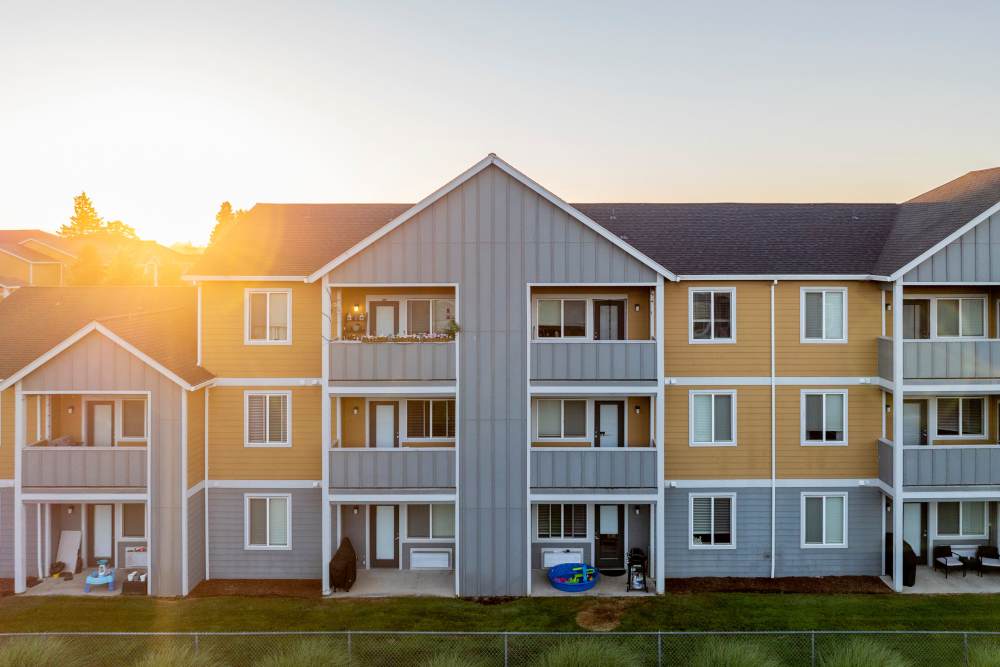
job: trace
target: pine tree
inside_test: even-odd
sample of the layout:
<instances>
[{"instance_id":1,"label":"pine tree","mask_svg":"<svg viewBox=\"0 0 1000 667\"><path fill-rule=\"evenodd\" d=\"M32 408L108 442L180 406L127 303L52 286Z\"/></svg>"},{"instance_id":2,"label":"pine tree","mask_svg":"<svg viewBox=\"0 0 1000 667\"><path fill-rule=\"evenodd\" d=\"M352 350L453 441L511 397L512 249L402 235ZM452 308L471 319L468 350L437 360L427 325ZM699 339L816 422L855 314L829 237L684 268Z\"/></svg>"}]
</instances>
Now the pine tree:
<instances>
[{"instance_id":1,"label":"pine tree","mask_svg":"<svg viewBox=\"0 0 1000 667\"><path fill-rule=\"evenodd\" d=\"M231 203L225 200L220 206L220 208L215 217L217 222L210 235L209 245L213 245L217 241L223 237L229 230L237 224L246 216L247 212L242 209L233 210Z\"/></svg>"},{"instance_id":2,"label":"pine tree","mask_svg":"<svg viewBox=\"0 0 1000 667\"><path fill-rule=\"evenodd\" d=\"M134 228L119 220L109 221L105 226L104 230L109 235L125 239L139 239Z\"/></svg>"},{"instance_id":3,"label":"pine tree","mask_svg":"<svg viewBox=\"0 0 1000 667\"><path fill-rule=\"evenodd\" d=\"M97 213L91 201L85 192L83 192L74 198L74 212L70 219L69 224L65 224L60 227L59 234L67 238L79 238L99 232L104 228L104 221Z\"/></svg>"}]
</instances>

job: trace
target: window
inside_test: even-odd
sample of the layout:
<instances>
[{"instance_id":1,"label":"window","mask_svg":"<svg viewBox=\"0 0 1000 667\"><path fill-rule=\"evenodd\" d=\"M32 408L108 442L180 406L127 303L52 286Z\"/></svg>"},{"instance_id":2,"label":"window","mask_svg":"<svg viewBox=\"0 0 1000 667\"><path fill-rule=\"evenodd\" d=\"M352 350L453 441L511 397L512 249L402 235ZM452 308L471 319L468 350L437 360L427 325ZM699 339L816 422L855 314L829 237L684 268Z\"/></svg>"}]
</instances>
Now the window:
<instances>
[{"instance_id":1,"label":"window","mask_svg":"<svg viewBox=\"0 0 1000 667\"><path fill-rule=\"evenodd\" d=\"M587 402L583 400L542 399L537 401L537 430L539 438L585 438L587 431Z\"/></svg>"},{"instance_id":2,"label":"window","mask_svg":"<svg viewBox=\"0 0 1000 667\"><path fill-rule=\"evenodd\" d=\"M141 440L146 438L146 406L144 400L127 399L122 401L122 439L130 439Z\"/></svg>"},{"instance_id":3,"label":"window","mask_svg":"<svg viewBox=\"0 0 1000 667\"><path fill-rule=\"evenodd\" d=\"M251 344L290 343L291 299L291 290L272 290L250 289L247 293L246 301L247 305L245 342Z\"/></svg>"},{"instance_id":4,"label":"window","mask_svg":"<svg viewBox=\"0 0 1000 667\"><path fill-rule=\"evenodd\" d=\"M142 503L122 503L122 538L138 539L145 538L145 505Z\"/></svg>"},{"instance_id":5,"label":"window","mask_svg":"<svg viewBox=\"0 0 1000 667\"><path fill-rule=\"evenodd\" d=\"M985 335L986 305L986 300L982 298L937 298L936 303L936 311L937 337L981 337Z\"/></svg>"},{"instance_id":6,"label":"window","mask_svg":"<svg viewBox=\"0 0 1000 667\"><path fill-rule=\"evenodd\" d=\"M817 495L803 494L801 511L802 517L802 547L847 547L847 494L839 494Z\"/></svg>"},{"instance_id":7,"label":"window","mask_svg":"<svg viewBox=\"0 0 1000 667\"><path fill-rule=\"evenodd\" d=\"M536 506L537 512L537 535L539 539L558 539L587 538L588 534L587 519L587 504L540 504Z\"/></svg>"},{"instance_id":8,"label":"window","mask_svg":"<svg viewBox=\"0 0 1000 667\"><path fill-rule=\"evenodd\" d=\"M724 290L690 290L690 342L734 342L733 312L734 290L729 288Z\"/></svg>"},{"instance_id":9,"label":"window","mask_svg":"<svg viewBox=\"0 0 1000 667\"><path fill-rule=\"evenodd\" d=\"M971 501L967 502L937 502L937 532L939 536L956 537L983 538L987 536L986 511L986 502L980 501Z\"/></svg>"},{"instance_id":10,"label":"window","mask_svg":"<svg viewBox=\"0 0 1000 667\"><path fill-rule=\"evenodd\" d=\"M443 399L441 400L408 400L406 404L407 408L407 438L455 438L455 399Z\"/></svg>"},{"instance_id":11,"label":"window","mask_svg":"<svg viewBox=\"0 0 1000 667\"><path fill-rule=\"evenodd\" d=\"M735 501L735 496L731 495L715 496L701 496L691 495L690 500L690 520L691 548L733 548L735 544L733 529L733 508Z\"/></svg>"},{"instance_id":12,"label":"window","mask_svg":"<svg viewBox=\"0 0 1000 667\"><path fill-rule=\"evenodd\" d=\"M843 445L847 444L847 392L843 391L836 392L802 392L802 445L827 445L832 444Z\"/></svg>"},{"instance_id":13,"label":"window","mask_svg":"<svg viewBox=\"0 0 1000 667\"><path fill-rule=\"evenodd\" d=\"M846 306L847 294L845 288L815 289L803 288L802 293L801 334L802 342L846 342L847 338Z\"/></svg>"},{"instance_id":14,"label":"window","mask_svg":"<svg viewBox=\"0 0 1000 667\"><path fill-rule=\"evenodd\" d=\"M291 495L267 496L258 496L246 495L245 500L245 549L289 549L291 545L290 533L291 525Z\"/></svg>"},{"instance_id":15,"label":"window","mask_svg":"<svg viewBox=\"0 0 1000 667\"><path fill-rule=\"evenodd\" d=\"M985 398L980 397L972 398L946 397L936 399L937 409L937 435L943 437L985 437Z\"/></svg>"},{"instance_id":16,"label":"window","mask_svg":"<svg viewBox=\"0 0 1000 667\"><path fill-rule=\"evenodd\" d=\"M407 332L411 334L419 334L442 333L447 331L451 322L454 318L454 299L411 299L406 302L407 311Z\"/></svg>"},{"instance_id":17,"label":"window","mask_svg":"<svg viewBox=\"0 0 1000 667\"><path fill-rule=\"evenodd\" d=\"M909 340L930 339L930 299L909 299L903 301L903 338Z\"/></svg>"},{"instance_id":18,"label":"window","mask_svg":"<svg viewBox=\"0 0 1000 667\"><path fill-rule=\"evenodd\" d=\"M713 392L691 391L690 396L690 445L735 445L735 392Z\"/></svg>"},{"instance_id":19,"label":"window","mask_svg":"<svg viewBox=\"0 0 1000 667\"><path fill-rule=\"evenodd\" d=\"M407 523L406 534L409 539L450 539L455 537L455 517L453 504L416 504L407 506Z\"/></svg>"},{"instance_id":20,"label":"window","mask_svg":"<svg viewBox=\"0 0 1000 667\"><path fill-rule=\"evenodd\" d=\"M246 417L245 430L245 446L250 447L277 446L290 446L289 426L290 422L290 406L291 392L283 392L245 393L245 411Z\"/></svg>"},{"instance_id":21,"label":"window","mask_svg":"<svg viewBox=\"0 0 1000 667\"><path fill-rule=\"evenodd\" d=\"M586 338L587 300L553 299L538 299L537 304L537 338Z\"/></svg>"}]
</instances>

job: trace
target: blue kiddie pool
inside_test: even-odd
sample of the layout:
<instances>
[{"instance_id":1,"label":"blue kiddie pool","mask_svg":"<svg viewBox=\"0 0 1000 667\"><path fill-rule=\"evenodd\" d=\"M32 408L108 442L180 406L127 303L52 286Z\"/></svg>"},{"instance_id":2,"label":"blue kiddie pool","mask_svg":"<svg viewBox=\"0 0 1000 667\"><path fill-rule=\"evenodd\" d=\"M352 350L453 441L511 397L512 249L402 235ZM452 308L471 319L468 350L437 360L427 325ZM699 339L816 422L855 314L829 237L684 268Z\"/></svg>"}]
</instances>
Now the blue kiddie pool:
<instances>
[{"instance_id":1,"label":"blue kiddie pool","mask_svg":"<svg viewBox=\"0 0 1000 667\"><path fill-rule=\"evenodd\" d=\"M598 571L593 567L583 563L563 563L550 568L547 575L552 586L559 590L567 592L581 592L589 590L595 586L599 577Z\"/></svg>"}]
</instances>

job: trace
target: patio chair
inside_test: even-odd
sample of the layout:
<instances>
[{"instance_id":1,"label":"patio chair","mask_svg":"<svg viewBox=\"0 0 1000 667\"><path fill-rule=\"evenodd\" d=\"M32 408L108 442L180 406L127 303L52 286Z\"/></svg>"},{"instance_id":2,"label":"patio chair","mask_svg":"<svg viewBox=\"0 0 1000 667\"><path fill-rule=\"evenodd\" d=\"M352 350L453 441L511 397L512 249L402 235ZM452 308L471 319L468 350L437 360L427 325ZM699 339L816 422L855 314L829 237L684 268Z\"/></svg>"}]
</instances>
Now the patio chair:
<instances>
[{"instance_id":1,"label":"patio chair","mask_svg":"<svg viewBox=\"0 0 1000 667\"><path fill-rule=\"evenodd\" d=\"M949 570L961 567L963 576L964 577L966 573L966 565L964 561L955 556L950 545L938 545L933 548L933 570L941 568L944 572L947 579Z\"/></svg>"},{"instance_id":2,"label":"patio chair","mask_svg":"<svg viewBox=\"0 0 1000 667\"><path fill-rule=\"evenodd\" d=\"M1000 550L997 546L989 545L982 545L977 548L975 559L978 567L979 576L982 576L984 570L989 569L1000 570Z\"/></svg>"}]
</instances>

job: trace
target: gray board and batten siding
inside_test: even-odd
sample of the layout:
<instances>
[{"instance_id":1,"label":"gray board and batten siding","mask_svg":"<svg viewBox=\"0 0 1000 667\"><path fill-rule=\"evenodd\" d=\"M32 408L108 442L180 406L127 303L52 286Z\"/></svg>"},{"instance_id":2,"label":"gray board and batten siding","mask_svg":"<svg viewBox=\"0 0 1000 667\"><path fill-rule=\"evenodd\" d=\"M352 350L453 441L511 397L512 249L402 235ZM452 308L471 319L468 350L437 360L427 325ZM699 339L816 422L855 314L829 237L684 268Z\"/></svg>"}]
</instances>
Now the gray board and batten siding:
<instances>
[{"instance_id":1,"label":"gray board and batten siding","mask_svg":"<svg viewBox=\"0 0 1000 667\"><path fill-rule=\"evenodd\" d=\"M375 448L335 448L330 451L330 490L371 490L438 489L454 491L456 474L456 458L454 449L434 449L410 448L386 450Z\"/></svg>"},{"instance_id":2,"label":"gray board and batten siding","mask_svg":"<svg viewBox=\"0 0 1000 667\"><path fill-rule=\"evenodd\" d=\"M533 341L531 345L531 379L539 381L645 381L657 379L656 341L577 341L569 342Z\"/></svg>"},{"instance_id":3,"label":"gray board and batten siding","mask_svg":"<svg viewBox=\"0 0 1000 667\"><path fill-rule=\"evenodd\" d=\"M1000 283L1000 212L979 223L960 237L923 261L903 276L904 283L963 282Z\"/></svg>"},{"instance_id":4,"label":"gray board and batten siding","mask_svg":"<svg viewBox=\"0 0 1000 667\"><path fill-rule=\"evenodd\" d=\"M533 492L555 493L565 491L582 491L616 493L635 493L656 494L658 480L656 463L657 453L655 448L649 447L642 448L636 447L613 449L562 449L558 447L545 448L533 448L531 452L531 486Z\"/></svg>"},{"instance_id":5,"label":"gray board and batten siding","mask_svg":"<svg viewBox=\"0 0 1000 667\"><path fill-rule=\"evenodd\" d=\"M458 317L459 470L458 474L459 546L466 567L460 567L460 594L464 596L523 595L527 590L527 415L527 284L532 283L655 283L656 272L496 167L488 167L329 273L331 284L457 283Z\"/></svg>"},{"instance_id":6,"label":"gray board and batten siding","mask_svg":"<svg viewBox=\"0 0 1000 667\"><path fill-rule=\"evenodd\" d=\"M451 342L403 343L378 343L372 344L350 341L331 341L329 358L331 382L344 381L385 381L389 382L410 381L427 381L455 380L455 344Z\"/></svg>"}]
</instances>

